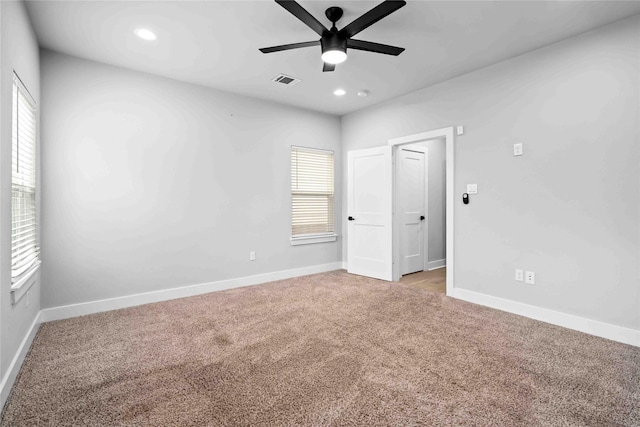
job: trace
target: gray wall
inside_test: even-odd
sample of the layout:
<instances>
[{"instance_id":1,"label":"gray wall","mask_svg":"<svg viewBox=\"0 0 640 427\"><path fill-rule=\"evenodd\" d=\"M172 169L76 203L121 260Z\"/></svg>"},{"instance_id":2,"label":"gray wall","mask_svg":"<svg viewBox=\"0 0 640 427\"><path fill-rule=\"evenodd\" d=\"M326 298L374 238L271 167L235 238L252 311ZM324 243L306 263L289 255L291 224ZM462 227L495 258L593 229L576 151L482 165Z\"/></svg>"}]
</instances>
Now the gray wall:
<instances>
[{"instance_id":1,"label":"gray wall","mask_svg":"<svg viewBox=\"0 0 640 427\"><path fill-rule=\"evenodd\" d=\"M385 145L389 139L454 125L464 125L467 133L456 140L455 201L455 286L465 289L625 327L640 330L640 287L639 283L640 227L640 124L640 17L625 20L410 94L378 106L342 117L343 151ZM515 268L535 271L537 283L533 287L513 280ZM479 191L468 206L462 205L460 198L467 183L478 183ZM512 157L512 144L524 142L524 157Z\"/></svg>"},{"instance_id":2,"label":"gray wall","mask_svg":"<svg viewBox=\"0 0 640 427\"><path fill-rule=\"evenodd\" d=\"M0 354L0 371L2 379L7 374L7 370L40 310L40 279L29 290L29 307L26 306L26 298L22 298L15 306L11 305L10 291L11 287L11 207L12 127L12 103L13 73L14 69L39 105L40 95L39 54L36 39L22 2L0 1L0 44L0 171L0 298Z\"/></svg>"},{"instance_id":3,"label":"gray wall","mask_svg":"<svg viewBox=\"0 0 640 427\"><path fill-rule=\"evenodd\" d=\"M102 299L340 261L341 242L290 246L290 145L298 145L336 150L336 169L341 171L340 118L275 104L49 52L42 51L43 225L42 247L44 259L42 305L46 308ZM337 200L341 200L341 178L336 179ZM257 259L249 262L249 251L256 251ZM335 217L341 218L339 203Z\"/></svg>"},{"instance_id":4,"label":"gray wall","mask_svg":"<svg viewBox=\"0 0 640 427\"><path fill-rule=\"evenodd\" d=\"M416 146L426 148L428 153L428 173L427 177L428 189L428 211L427 215L428 225L428 234L427 238L428 252L428 262L441 261L446 258L446 149L445 138L432 140L408 145L406 147Z\"/></svg>"}]
</instances>

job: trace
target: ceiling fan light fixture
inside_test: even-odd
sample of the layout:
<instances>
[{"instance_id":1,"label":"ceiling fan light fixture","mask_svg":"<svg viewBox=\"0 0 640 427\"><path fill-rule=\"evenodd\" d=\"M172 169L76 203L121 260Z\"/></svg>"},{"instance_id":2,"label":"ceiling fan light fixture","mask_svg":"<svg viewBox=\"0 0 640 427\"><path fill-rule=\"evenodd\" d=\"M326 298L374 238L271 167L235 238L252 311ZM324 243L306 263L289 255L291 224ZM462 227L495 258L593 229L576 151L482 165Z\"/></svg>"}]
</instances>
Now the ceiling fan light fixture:
<instances>
[{"instance_id":1,"label":"ceiling fan light fixture","mask_svg":"<svg viewBox=\"0 0 640 427\"><path fill-rule=\"evenodd\" d=\"M334 32L329 35L325 35L321 40L322 55L321 57L324 63L335 65L344 62L347 58L346 49L347 51L346 39L340 36L337 32Z\"/></svg>"},{"instance_id":2,"label":"ceiling fan light fixture","mask_svg":"<svg viewBox=\"0 0 640 427\"><path fill-rule=\"evenodd\" d=\"M322 58L323 62L334 65L339 64L343 62L347 59L347 55L345 51L337 49L329 50L322 53Z\"/></svg>"}]
</instances>

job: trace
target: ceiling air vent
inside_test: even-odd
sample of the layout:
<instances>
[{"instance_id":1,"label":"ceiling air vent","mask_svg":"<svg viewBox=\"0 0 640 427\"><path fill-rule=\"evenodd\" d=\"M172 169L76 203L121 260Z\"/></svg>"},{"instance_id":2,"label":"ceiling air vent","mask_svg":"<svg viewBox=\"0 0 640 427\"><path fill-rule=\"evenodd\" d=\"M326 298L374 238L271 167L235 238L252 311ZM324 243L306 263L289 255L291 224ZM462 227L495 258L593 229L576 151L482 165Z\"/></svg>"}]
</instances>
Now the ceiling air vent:
<instances>
[{"instance_id":1,"label":"ceiling air vent","mask_svg":"<svg viewBox=\"0 0 640 427\"><path fill-rule=\"evenodd\" d=\"M293 77L282 74L280 74L271 80L277 83L289 86L292 86L300 82L302 80Z\"/></svg>"}]
</instances>

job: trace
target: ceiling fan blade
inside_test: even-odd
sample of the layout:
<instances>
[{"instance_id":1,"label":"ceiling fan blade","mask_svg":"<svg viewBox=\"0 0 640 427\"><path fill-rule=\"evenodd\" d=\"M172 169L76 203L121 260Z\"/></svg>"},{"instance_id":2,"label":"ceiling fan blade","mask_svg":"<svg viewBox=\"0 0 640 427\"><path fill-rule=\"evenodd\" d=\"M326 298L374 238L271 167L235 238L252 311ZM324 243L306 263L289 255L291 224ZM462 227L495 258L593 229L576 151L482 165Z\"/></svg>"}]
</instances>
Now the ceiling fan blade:
<instances>
[{"instance_id":1,"label":"ceiling fan blade","mask_svg":"<svg viewBox=\"0 0 640 427\"><path fill-rule=\"evenodd\" d=\"M322 36L324 32L328 32L328 29L314 17L306 10L295 1L291 0L275 0L278 4L295 16L309 27L319 35Z\"/></svg>"},{"instance_id":2,"label":"ceiling fan blade","mask_svg":"<svg viewBox=\"0 0 640 427\"><path fill-rule=\"evenodd\" d=\"M404 48L371 42L358 40L349 39L347 42L347 48L372 52L384 54L397 56L405 50Z\"/></svg>"},{"instance_id":3,"label":"ceiling fan blade","mask_svg":"<svg viewBox=\"0 0 640 427\"><path fill-rule=\"evenodd\" d=\"M398 1L386 0L361 16L343 28L340 32L344 34L348 37L351 37L387 16L405 5L407 1Z\"/></svg>"},{"instance_id":4,"label":"ceiling fan blade","mask_svg":"<svg viewBox=\"0 0 640 427\"><path fill-rule=\"evenodd\" d=\"M315 41L296 43L283 45L264 48L258 49L263 53L269 53L281 51L301 48L320 45L320 40Z\"/></svg>"},{"instance_id":5,"label":"ceiling fan blade","mask_svg":"<svg viewBox=\"0 0 640 427\"><path fill-rule=\"evenodd\" d=\"M332 64L324 63L323 68L323 72L331 72L335 70L335 64Z\"/></svg>"}]
</instances>

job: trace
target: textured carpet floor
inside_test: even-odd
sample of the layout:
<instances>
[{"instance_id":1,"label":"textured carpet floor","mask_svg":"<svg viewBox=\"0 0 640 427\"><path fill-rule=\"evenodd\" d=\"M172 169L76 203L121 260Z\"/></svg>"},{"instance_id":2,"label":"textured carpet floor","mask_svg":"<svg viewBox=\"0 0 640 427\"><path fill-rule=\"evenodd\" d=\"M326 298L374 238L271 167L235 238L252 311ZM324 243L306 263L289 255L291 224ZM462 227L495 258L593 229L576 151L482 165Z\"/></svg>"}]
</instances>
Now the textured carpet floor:
<instances>
[{"instance_id":1,"label":"textured carpet floor","mask_svg":"<svg viewBox=\"0 0 640 427\"><path fill-rule=\"evenodd\" d=\"M339 271L42 324L2 414L2 426L157 426L234 425L491 426L640 426L640 349L461 301L421 289L354 276Z\"/></svg>"}]
</instances>

